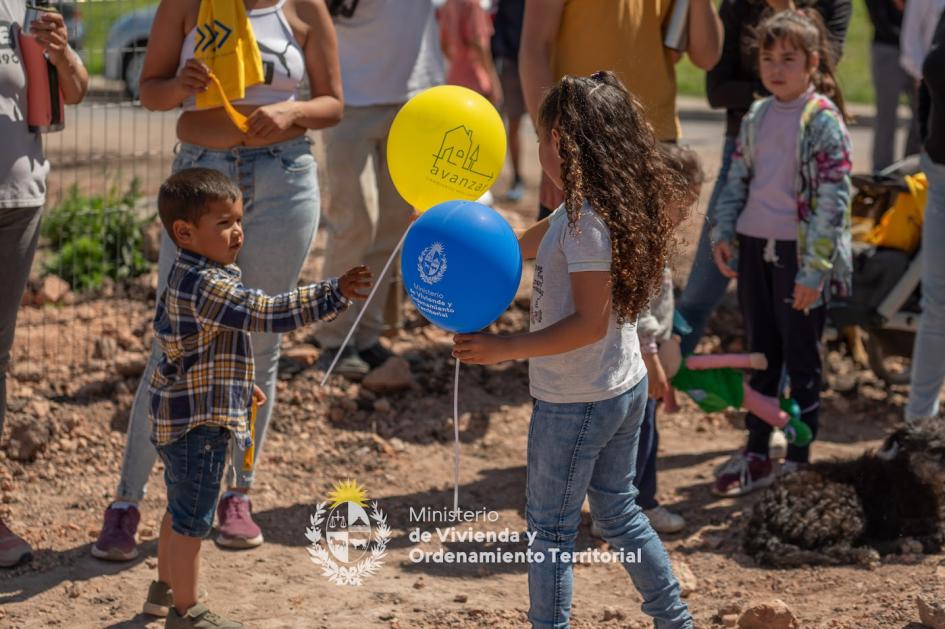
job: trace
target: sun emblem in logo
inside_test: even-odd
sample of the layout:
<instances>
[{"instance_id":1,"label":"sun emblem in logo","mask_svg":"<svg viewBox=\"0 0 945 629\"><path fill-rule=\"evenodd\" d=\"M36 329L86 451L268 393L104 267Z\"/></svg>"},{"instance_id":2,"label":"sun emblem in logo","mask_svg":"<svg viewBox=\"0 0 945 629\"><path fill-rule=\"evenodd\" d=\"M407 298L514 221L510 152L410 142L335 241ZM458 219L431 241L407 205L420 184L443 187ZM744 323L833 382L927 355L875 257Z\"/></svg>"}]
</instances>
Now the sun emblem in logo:
<instances>
[{"instance_id":1,"label":"sun emblem in logo","mask_svg":"<svg viewBox=\"0 0 945 629\"><path fill-rule=\"evenodd\" d=\"M444 247L442 243L436 242L423 250L419 256L417 268L420 275L420 279L426 283L431 285L440 281L446 273L447 267L447 260Z\"/></svg>"},{"instance_id":2,"label":"sun emblem in logo","mask_svg":"<svg viewBox=\"0 0 945 629\"><path fill-rule=\"evenodd\" d=\"M366 509L368 505L366 490L352 479L335 484L326 501L318 504L315 513L310 518L311 526L306 529L306 538L312 543L308 549L312 562L321 566L323 575L338 585L362 585L363 578L374 574L380 568L391 535L386 516L377 506L377 501L372 501L370 515Z\"/></svg>"}]
</instances>

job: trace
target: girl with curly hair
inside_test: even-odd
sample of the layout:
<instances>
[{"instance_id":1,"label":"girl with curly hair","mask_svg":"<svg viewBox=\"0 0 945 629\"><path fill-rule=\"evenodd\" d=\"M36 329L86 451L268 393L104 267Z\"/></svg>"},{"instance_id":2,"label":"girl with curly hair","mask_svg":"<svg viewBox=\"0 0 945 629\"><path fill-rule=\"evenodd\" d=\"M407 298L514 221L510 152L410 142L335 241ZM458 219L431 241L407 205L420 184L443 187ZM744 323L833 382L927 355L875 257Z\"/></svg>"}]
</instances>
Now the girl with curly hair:
<instances>
[{"instance_id":1,"label":"girl with curly hair","mask_svg":"<svg viewBox=\"0 0 945 629\"><path fill-rule=\"evenodd\" d=\"M755 102L743 120L727 180L716 207L716 223L712 233L715 260L722 275L738 279L738 297L745 323L748 351L766 354L769 368L753 372L749 386L767 397L781 394L782 369L790 380L790 393L801 409L801 419L817 435L821 382L820 340L826 319L826 304L831 294L846 295L851 288L852 265L849 205L851 186L850 140L846 129L843 98L834 75L829 41L819 15L812 11L781 11L763 22L756 33L760 76L771 96ZM776 476L768 453L772 426L749 412L745 420L749 435L745 449L720 468L712 491L718 495L737 496L771 484ZM789 445L782 472L792 472L808 464L810 446Z\"/></svg>"},{"instance_id":2,"label":"girl with curly hair","mask_svg":"<svg viewBox=\"0 0 945 629\"><path fill-rule=\"evenodd\" d=\"M568 627L572 594L572 567L583 499L588 496L592 515L612 549L623 552L623 564L643 598L642 609L662 628L687 628L693 625L662 543L635 500L635 459L647 396L647 377L636 332L636 320L659 287L673 237L670 210L688 203L688 186L679 172L670 167L639 104L611 72L599 72L590 77L564 76L543 100L539 117L539 156L544 172L564 193L565 202L548 217L519 235L522 258L535 260L529 333L501 336L485 334L456 335L453 354L464 362L482 364L529 358L530 390L535 401L528 438L526 513L529 531L535 534L529 563L530 621L534 627Z\"/></svg>"}]
</instances>

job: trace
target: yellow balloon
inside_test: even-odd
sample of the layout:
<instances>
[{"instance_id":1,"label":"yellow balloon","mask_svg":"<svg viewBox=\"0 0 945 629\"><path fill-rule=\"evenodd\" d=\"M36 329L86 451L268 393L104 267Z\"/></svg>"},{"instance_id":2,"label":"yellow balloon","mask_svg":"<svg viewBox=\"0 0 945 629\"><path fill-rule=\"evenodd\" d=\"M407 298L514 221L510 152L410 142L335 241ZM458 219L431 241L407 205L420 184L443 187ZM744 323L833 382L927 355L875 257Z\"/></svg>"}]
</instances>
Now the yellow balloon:
<instances>
[{"instance_id":1,"label":"yellow balloon","mask_svg":"<svg viewBox=\"0 0 945 629\"><path fill-rule=\"evenodd\" d=\"M387 146L388 167L395 187L404 199L421 213L441 202L452 200L477 200L493 185L504 163L506 151L506 132L501 116L487 99L470 89L458 86L438 86L424 91L408 101L397 114L390 128Z\"/></svg>"}]
</instances>

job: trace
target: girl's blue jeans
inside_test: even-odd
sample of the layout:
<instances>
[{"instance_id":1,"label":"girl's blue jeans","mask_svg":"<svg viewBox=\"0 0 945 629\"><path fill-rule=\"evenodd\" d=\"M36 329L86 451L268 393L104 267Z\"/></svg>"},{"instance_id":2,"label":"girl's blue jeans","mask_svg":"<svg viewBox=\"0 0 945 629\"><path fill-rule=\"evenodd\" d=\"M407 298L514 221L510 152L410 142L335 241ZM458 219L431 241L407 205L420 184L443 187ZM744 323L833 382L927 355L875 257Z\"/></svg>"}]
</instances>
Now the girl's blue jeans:
<instances>
[{"instance_id":1,"label":"girl's blue jeans","mask_svg":"<svg viewBox=\"0 0 945 629\"><path fill-rule=\"evenodd\" d=\"M572 595L572 563L559 560L561 552L574 552L584 497L588 497L593 518L614 551L624 550L627 559L623 565L643 598L642 610L652 617L658 629L692 628L692 620L687 607L680 598L680 587L673 574L665 548L636 501L637 491L633 483L640 430L647 398L647 383L645 377L639 384L617 397L599 402L559 404L535 401L528 438L526 515L529 531L537 534L530 550L543 555L543 561L531 560L528 571L530 604L529 619L535 628L567 628L569 624ZM554 552L559 553L557 562L552 559ZM640 562L635 560L639 548Z\"/></svg>"}]
</instances>

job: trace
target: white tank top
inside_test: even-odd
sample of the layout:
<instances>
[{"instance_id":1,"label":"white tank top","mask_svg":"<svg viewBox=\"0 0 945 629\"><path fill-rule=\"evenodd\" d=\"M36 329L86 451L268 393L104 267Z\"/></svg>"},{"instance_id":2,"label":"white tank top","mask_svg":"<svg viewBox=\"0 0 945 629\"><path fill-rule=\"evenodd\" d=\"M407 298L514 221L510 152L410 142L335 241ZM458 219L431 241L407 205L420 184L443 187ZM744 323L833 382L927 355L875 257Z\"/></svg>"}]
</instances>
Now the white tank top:
<instances>
[{"instance_id":1,"label":"white tank top","mask_svg":"<svg viewBox=\"0 0 945 629\"><path fill-rule=\"evenodd\" d=\"M303 51L296 41L283 11L283 6L286 0L281 0L273 7L252 10L247 12L263 63L264 82L247 87L244 99L233 101L233 105L248 105L259 106L297 99L299 86L305 75L305 64ZM196 31L196 27L186 35L182 47L178 71L194 56ZM195 97L189 97L181 105L185 111L195 110Z\"/></svg>"}]
</instances>

